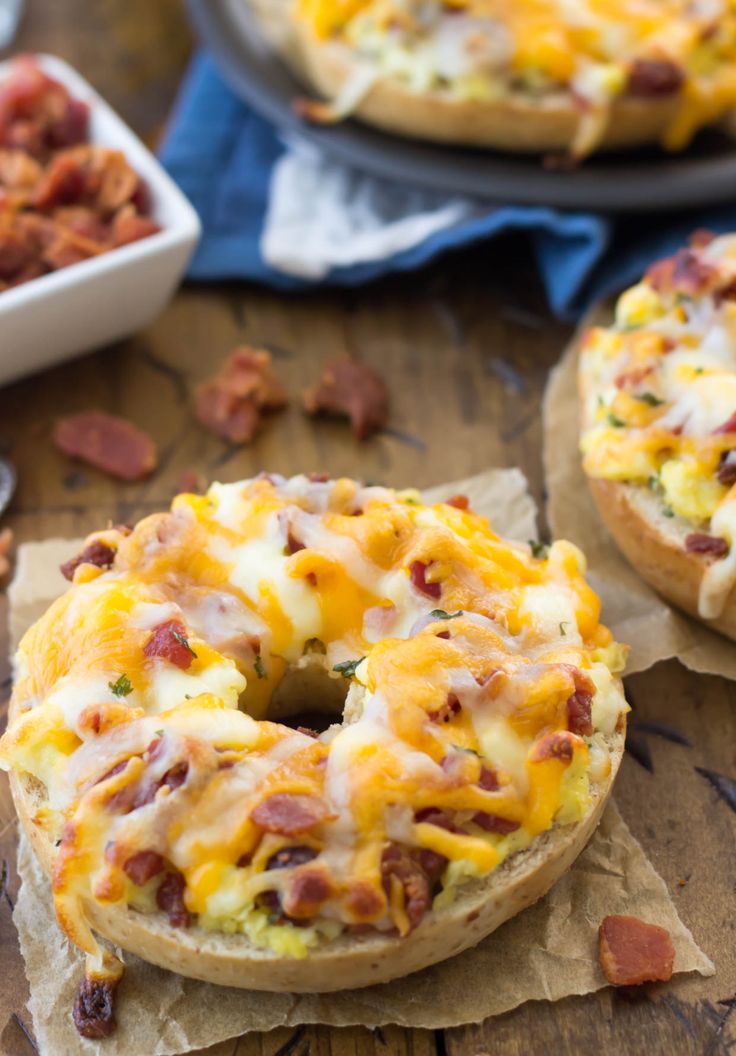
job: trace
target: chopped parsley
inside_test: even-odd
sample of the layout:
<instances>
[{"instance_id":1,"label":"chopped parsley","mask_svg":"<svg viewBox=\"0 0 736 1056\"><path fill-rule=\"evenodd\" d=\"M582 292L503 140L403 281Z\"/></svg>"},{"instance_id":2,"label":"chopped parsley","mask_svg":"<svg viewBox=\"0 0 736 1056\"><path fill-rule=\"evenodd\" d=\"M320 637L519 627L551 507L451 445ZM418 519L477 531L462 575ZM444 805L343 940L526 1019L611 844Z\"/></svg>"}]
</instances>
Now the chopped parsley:
<instances>
[{"instance_id":1,"label":"chopped parsley","mask_svg":"<svg viewBox=\"0 0 736 1056\"><path fill-rule=\"evenodd\" d=\"M268 677L267 673L265 669L261 655L257 654L255 658L254 665L255 670L257 675L259 679L264 679Z\"/></svg>"},{"instance_id":2,"label":"chopped parsley","mask_svg":"<svg viewBox=\"0 0 736 1056\"><path fill-rule=\"evenodd\" d=\"M195 659L197 659L197 654L191 646L187 638L179 632L173 628L171 630L172 635L176 641L184 647L191 655Z\"/></svg>"},{"instance_id":3,"label":"chopped parsley","mask_svg":"<svg viewBox=\"0 0 736 1056\"><path fill-rule=\"evenodd\" d=\"M157 737L161 738L163 737L165 732L163 728L162 728L155 731Z\"/></svg>"},{"instance_id":4,"label":"chopped parsley","mask_svg":"<svg viewBox=\"0 0 736 1056\"><path fill-rule=\"evenodd\" d=\"M482 758L479 752L474 749L467 747L459 746L461 745L451 744L452 748L459 752L472 755L478 758Z\"/></svg>"},{"instance_id":5,"label":"chopped parsley","mask_svg":"<svg viewBox=\"0 0 736 1056\"><path fill-rule=\"evenodd\" d=\"M429 614L430 617L437 620L450 620L464 615L463 610L459 610L453 613L449 613L441 609L434 609Z\"/></svg>"},{"instance_id":6,"label":"chopped parsley","mask_svg":"<svg viewBox=\"0 0 736 1056\"><path fill-rule=\"evenodd\" d=\"M694 373L697 375L702 375L704 372L704 368L701 366L699 366L695 368Z\"/></svg>"},{"instance_id":7,"label":"chopped parsley","mask_svg":"<svg viewBox=\"0 0 736 1056\"><path fill-rule=\"evenodd\" d=\"M665 505L662 511L663 515L668 518L674 518L675 514L671 506Z\"/></svg>"},{"instance_id":8,"label":"chopped parsley","mask_svg":"<svg viewBox=\"0 0 736 1056\"><path fill-rule=\"evenodd\" d=\"M346 679L354 677L357 667L366 658L364 657L357 658L359 659L344 661L333 666L333 671L340 673L342 677Z\"/></svg>"},{"instance_id":9,"label":"chopped parsley","mask_svg":"<svg viewBox=\"0 0 736 1056\"><path fill-rule=\"evenodd\" d=\"M612 427L617 428L624 428L626 424L624 420L620 418L616 415L614 413L610 412L607 417L608 422Z\"/></svg>"},{"instance_id":10,"label":"chopped parsley","mask_svg":"<svg viewBox=\"0 0 736 1056\"><path fill-rule=\"evenodd\" d=\"M569 621L560 621L559 626L559 632L561 636L566 636L566 632L565 628L569 625Z\"/></svg>"},{"instance_id":11,"label":"chopped parsley","mask_svg":"<svg viewBox=\"0 0 736 1056\"><path fill-rule=\"evenodd\" d=\"M549 548L546 544L538 540L528 540L528 544L534 557L539 560L546 560L548 556Z\"/></svg>"},{"instance_id":12,"label":"chopped parsley","mask_svg":"<svg viewBox=\"0 0 736 1056\"><path fill-rule=\"evenodd\" d=\"M656 407L661 406L666 402L650 392L646 392L635 396L638 400L645 403L651 407Z\"/></svg>"},{"instance_id":13,"label":"chopped parsley","mask_svg":"<svg viewBox=\"0 0 736 1056\"><path fill-rule=\"evenodd\" d=\"M648 484L651 489L657 493L662 493L664 489L658 476L656 475L651 475L648 479Z\"/></svg>"},{"instance_id":14,"label":"chopped parsley","mask_svg":"<svg viewBox=\"0 0 736 1056\"><path fill-rule=\"evenodd\" d=\"M133 691L133 687L131 681L125 673L122 673L115 682L109 682L108 684L110 689L114 696L122 698L126 697Z\"/></svg>"}]
</instances>

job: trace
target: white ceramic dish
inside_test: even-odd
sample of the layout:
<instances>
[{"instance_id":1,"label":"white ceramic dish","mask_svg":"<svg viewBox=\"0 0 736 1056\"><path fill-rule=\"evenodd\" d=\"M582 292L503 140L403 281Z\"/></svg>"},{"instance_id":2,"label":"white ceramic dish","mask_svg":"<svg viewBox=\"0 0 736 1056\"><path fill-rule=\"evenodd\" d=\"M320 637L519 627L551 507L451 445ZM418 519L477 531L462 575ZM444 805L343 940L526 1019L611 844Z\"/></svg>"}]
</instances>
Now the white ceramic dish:
<instances>
[{"instance_id":1,"label":"white ceramic dish","mask_svg":"<svg viewBox=\"0 0 736 1056\"><path fill-rule=\"evenodd\" d=\"M182 276L202 229L192 206L146 147L83 78L65 62L53 56L38 55L41 68L68 88L72 95L90 104L90 142L121 150L147 184L151 197L151 216L162 226L162 231L147 238L33 280L0 293L0 384L120 339L146 326L166 305ZM0 63L0 83L9 75L13 60Z\"/></svg>"}]
</instances>

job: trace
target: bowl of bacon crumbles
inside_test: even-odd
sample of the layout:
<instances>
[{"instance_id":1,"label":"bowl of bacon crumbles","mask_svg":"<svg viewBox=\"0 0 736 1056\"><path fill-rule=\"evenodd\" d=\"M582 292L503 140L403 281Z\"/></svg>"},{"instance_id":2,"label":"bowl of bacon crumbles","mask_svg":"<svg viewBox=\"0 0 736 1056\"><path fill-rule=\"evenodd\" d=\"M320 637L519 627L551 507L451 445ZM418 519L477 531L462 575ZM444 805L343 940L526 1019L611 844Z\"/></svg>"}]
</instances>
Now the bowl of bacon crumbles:
<instances>
[{"instance_id":1,"label":"bowl of bacon crumbles","mask_svg":"<svg viewBox=\"0 0 736 1056\"><path fill-rule=\"evenodd\" d=\"M52 56L34 54L0 64L0 384L47 365L122 338L147 325L162 310L180 280L199 236L200 224L195 211L151 153L96 92L68 64Z\"/></svg>"}]
</instances>

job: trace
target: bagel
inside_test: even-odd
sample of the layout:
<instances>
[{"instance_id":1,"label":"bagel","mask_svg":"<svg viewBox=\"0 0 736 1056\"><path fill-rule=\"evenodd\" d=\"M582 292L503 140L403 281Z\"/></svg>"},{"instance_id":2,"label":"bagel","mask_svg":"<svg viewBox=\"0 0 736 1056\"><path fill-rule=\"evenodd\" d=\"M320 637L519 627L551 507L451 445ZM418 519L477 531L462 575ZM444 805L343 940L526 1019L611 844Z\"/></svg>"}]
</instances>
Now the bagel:
<instances>
[{"instance_id":1,"label":"bagel","mask_svg":"<svg viewBox=\"0 0 736 1056\"><path fill-rule=\"evenodd\" d=\"M324 992L387 981L458 954L545 893L580 853L600 818L621 759L627 709L619 676L627 652L599 622L599 601L584 579L584 556L568 542L529 545L501 540L462 497L424 506L416 493L323 478L265 476L176 498L170 512L149 516L134 527L95 532L64 572L74 583L20 641L8 730L0 742L0 765L9 770L19 819L52 883L57 916L64 931L88 956L88 977L116 979L122 969L99 945L95 933L163 968L220 984L273 991ZM324 712L323 733L301 728L304 712Z\"/></svg>"},{"instance_id":2,"label":"bagel","mask_svg":"<svg viewBox=\"0 0 736 1056\"><path fill-rule=\"evenodd\" d=\"M674 151L685 148L698 128L726 119L736 106L736 12L723 0L705 9L681 0L625 0L615 5L583 0L572 9L564 0L434 0L357 0L338 4L333 0L288 0L280 5L293 33L279 33L276 46L291 69L331 104L301 105L305 116L327 121L351 114L392 134L444 143L531 153L566 152L578 159L598 149L624 149L657 142ZM263 0L249 0L263 17Z\"/></svg>"},{"instance_id":3,"label":"bagel","mask_svg":"<svg viewBox=\"0 0 736 1056\"><path fill-rule=\"evenodd\" d=\"M652 266L642 281L624 293L618 301L614 326L592 328L583 338L579 361L583 463L599 513L622 551L641 576L668 601L730 638L736 639L736 250L736 236L716 237L697 231L688 247Z\"/></svg>"}]
</instances>

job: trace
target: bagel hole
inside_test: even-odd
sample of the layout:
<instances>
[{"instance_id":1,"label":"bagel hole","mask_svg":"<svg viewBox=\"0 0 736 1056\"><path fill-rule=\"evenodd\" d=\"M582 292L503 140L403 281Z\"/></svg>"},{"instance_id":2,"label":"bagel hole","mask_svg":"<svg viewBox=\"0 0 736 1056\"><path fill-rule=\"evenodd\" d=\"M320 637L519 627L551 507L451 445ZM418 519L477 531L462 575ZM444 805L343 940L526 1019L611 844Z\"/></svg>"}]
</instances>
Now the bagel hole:
<instances>
[{"instance_id":1,"label":"bagel hole","mask_svg":"<svg viewBox=\"0 0 736 1056\"><path fill-rule=\"evenodd\" d=\"M269 720L295 729L301 726L319 733L323 732L331 725L342 720L350 681L340 677L336 677L326 668L323 657L315 655L306 662L290 667L274 691L265 716Z\"/></svg>"}]
</instances>

